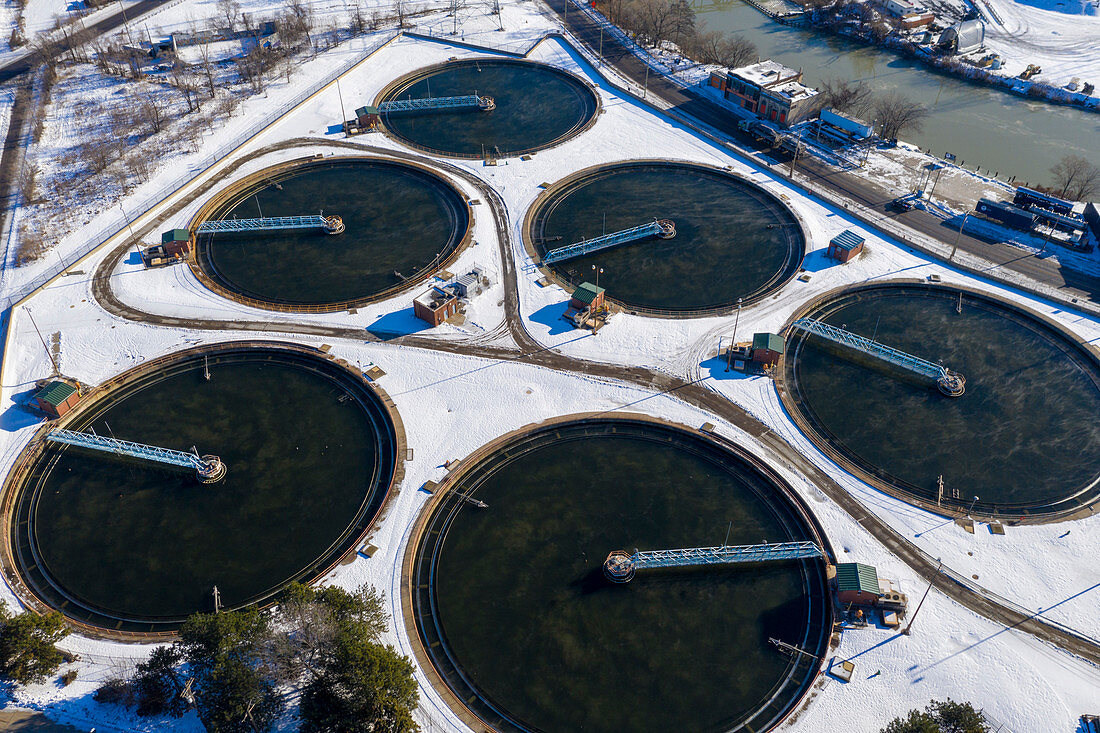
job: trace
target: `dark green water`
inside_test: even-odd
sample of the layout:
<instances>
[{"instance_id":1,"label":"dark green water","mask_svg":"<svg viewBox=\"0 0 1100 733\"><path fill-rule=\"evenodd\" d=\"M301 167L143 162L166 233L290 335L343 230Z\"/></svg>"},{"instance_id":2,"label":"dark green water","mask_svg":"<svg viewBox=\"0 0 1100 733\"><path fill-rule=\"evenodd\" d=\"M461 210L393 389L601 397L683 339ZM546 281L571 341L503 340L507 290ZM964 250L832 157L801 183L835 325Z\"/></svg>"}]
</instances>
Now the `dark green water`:
<instances>
[{"instance_id":1,"label":"dark green water","mask_svg":"<svg viewBox=\"0 0 1100 733\"><path fill-rule=\"evenodd\" d=\"M794 216L777 201L747 183L706 169L684 165L655 166L642 164L609 168L556 194L536 216L532 229L536 239L562 237L539 244L540 252L660 219L673 219L678 234L670 240L650 238L567 261L553 267L576 283L594 279L593 265L603 269L599 284L606 288L609 296L629 305L652 309L689 310L731 306L739 297L748 300L775 290L795 272L803 256L804 239Z\"/></svg>"},{"instance_id":2,"label":"dark green water","mask_svg":"<svg viewBox=\"0 0 1100 733\"><path fill-rule=\"evenodd\" d=\"M174 474L67 449L43 480L33 517L38 549L51 579L90 608L125 617L179 617L213 608L211 589L217 584L224 606L232 607L257 599L352 542L344 533L372 517L384 498L393 468L380 454L378 441L388 439L376 408L367 409L356 399L337 401L347 391L335 381L295 364L242 360L224 364L211 357L212 380L203 380L201 358L188 370L144 387L114 404L83 430L180 450L197 446L200 452L219 455L229 470L222 482L204 486L191 475Z\"/></svg>"},{"instance_id":3,"label":"dark green water","mask_svg":"<svg viewBox=\"0 0 1100 733\"><path fill-rule=\"evenodd\" d=\"M462 111L388 115L384 124L396 135L415 145L448 155L476 157L494 153L512 155L538 150L557 143L582 129L596 114L598 103L594 93L580 80L568 74L540 64L522 61L492 60L470 60L447 64L442 68L418 76L389 93L385 100L469 95L474 93L495 98L496 109L491 111Z\"/></svg>"},{"instance_id":4,"label":"dark green water","mask_svg":"<svg viewBox=\"0 0 1100 733\"><path fill-rule=\"evenodd\" d=\"M404 279L432 273L436 263L460 245L470 219L463 197L443 180L413 167L378 161L345 161L313 165L277 179L280 190L273 184L248 193L227 210L217 213L213 218L246 218L316 214L320 211L341 216L347 228L342 235L327 235L319 230L208 235L200 240L199 262L206 272L231 290L261 301L298 304L327 304L364 299L401 284Z\"/></svg>"},{"instance_id":5,"label":"dark green water","mask_svg":"<svg viewBox=\"0 0 1100 733\"><path fill-rule=\"evenodd\" d=\"M860 298L825 306L825 321L944 365L966 376L966 393L958 399L947 398L934 389L912 385L838 358L810 345L799 352L793 366L794 392L821 431L834 437L843 451L860 464L879 468L888 478L935 502L937 476L943 475L948 497L955 488L966 507L978 495L978 507L1001 507L1011 515L1009 505L1055 503L1094 482L1100 469L1100 391L1095 383L1097 368L1067 354L1068 343L1033 321L1006 317L1004 309L992 302L964 294L962 313L956 313L957 292L947 289L927 291L897 286L865 292Z\"/></svg>"},{"instance_id":6,"label":"dark green water","mask_svg":"<svg viewBox=\"0 0 1100 733\"><path fill-rule=\"evenodd\" d=\"M460 508L445 534L434 576L437 612L450 656L479 693L520 728L545 731L719 731L755 712L789 672L789 659L768 643L769 636L803 643L812 601L798 564L709 569L702 571L643 571L628 585L614 585L603 579L602 562L612 548L671 548L721 544L729 524L731 545L805 537L754 492L771 492L765 480L740 464L731 467L707 453L668 444L664 430L652 429L649 437L579 433L567 427L557 433L574 438L546 444L510 460L492 474L465 481L489 509ZM780 693L774 705L787 705L802 681L798 674L790 689Z\"/></svg>"}]
</instances>

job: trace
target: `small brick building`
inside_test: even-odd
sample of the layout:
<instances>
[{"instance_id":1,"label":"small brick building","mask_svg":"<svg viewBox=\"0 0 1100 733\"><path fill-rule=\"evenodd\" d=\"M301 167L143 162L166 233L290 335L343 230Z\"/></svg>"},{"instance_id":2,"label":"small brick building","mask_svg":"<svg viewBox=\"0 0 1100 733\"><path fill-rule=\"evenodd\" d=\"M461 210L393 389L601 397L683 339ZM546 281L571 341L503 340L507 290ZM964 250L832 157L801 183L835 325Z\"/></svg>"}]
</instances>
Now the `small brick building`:
<instances>
[{"instance_id":1,"label":"small brick building","mask_svg":"<svg viewBox=\"0 0 1100 733\"><path fill-rule=\"evenodd\" d=\"M754 335L751 350L751 360L755 363L770 366L777 364L784 353L785 347L785 342L782 336L770 333L758 333Z\"/></svg>"},{"instance_id":2,"label":"small brick building","mask_svg":"<svg viewBox=\"0 0 1100 733\"><path fill-rule=\"evenodd\" d=\"M459 300L457 295L452 288L436 286L432 286L430 290L413 300L414 313L417 317L434 327L439 325L458 311Z\"/></svg>"},{"instance_id":3,"label":"small brick building","mask_svg":"<svg viewBox=\"0 0 1100 733\"><path fill-rule=\"evenodd\" d=\"M844 604L867 605L873 605L877 603L881 594L881 590L876 568L872 566L856 563L839 563L836 567L836 588L838 600Z\"/></svg>"},{"instance_id":4,"label":"small brick building","mask_svg":"<svg viewBox=\"0 0 1100 733\"><path fill-rule=\"evenodd\" d=\"M376 128L380 122L380 113L378 108L370 105L366 105L355 110L356 120L359 130L363 131Z\"/></svg>"},{"instance_id":5,"label":"small brick building","mask_svg":"<svg viewBox=\"0 0 1100 733\"><path fill-rule=\"evenodd\" d=\"M856 257L863 251L864 243L864 238L856 234L850 230L844 230L830 241L827 251L827 256L845 263Z\"/></svg>"},{"instance_id":6,"label":"small brick building","mask_svg":"<svg viewBox=\"0 0 1100 733\"><path fill-rule=\"evenodd\" d=\"M51 418L61 417L74 408L79 401L80 395L76 387L58 380L54 380L45 385L34 397L34 401L37 407Z\"/></svg>"},{"instance_id":7,"label":"small brick building","mask_svg":"<svg viewBox=\"0 0 1100 733\"><path fill-rule=\"evenodd\" d=\"M177 228L163 232L161 242L165 255L169 257L181 257L185 256L190 252L192 244L192 239L190 231L184 228Z\"/></svg>"},{"instance_id":8,"label":"small brick building","mask_svg":"<svg viewBox=\"0 0 1100 733\"><path fill-rule=\"evenodd\" d=\"M573 293L569 303L569 307L578 311L591 307L592 311L604 306L604 299L605 289L588 282L584 282L577 287Z\"/></svg>"}]
</instances>

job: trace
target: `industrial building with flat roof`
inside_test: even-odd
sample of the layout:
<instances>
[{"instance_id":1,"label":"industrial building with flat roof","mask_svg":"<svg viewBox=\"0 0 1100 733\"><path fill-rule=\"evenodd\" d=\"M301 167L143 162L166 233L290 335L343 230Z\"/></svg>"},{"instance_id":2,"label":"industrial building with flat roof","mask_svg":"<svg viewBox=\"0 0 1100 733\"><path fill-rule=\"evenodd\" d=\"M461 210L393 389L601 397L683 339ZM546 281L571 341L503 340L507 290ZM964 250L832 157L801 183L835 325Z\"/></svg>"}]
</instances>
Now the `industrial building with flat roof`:
<instances>
[{"instance_id":1,"label":"industrial building with flat roof","mask_svg":"<svg viewBox=\"0 0 1100 733\"><path fill-rule=\"evenodd\" d=\"M725 98L738 103L745 109L761 118L784 126L788 126L812 117L817 111L817 90L802 83L802 71L789 68L778 62L769 59L747 66L727 70L724 76L719 72L712 72L709 83L722 91Z\"/></svg>"}]
</instances>

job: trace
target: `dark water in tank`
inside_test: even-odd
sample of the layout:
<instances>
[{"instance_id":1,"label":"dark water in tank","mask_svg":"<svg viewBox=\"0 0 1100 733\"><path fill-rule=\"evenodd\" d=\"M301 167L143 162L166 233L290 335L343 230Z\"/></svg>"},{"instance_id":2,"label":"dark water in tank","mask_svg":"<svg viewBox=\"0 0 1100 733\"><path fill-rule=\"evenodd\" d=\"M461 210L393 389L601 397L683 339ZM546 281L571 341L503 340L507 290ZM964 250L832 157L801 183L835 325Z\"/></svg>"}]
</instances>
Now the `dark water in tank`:
<instances>
[{"instance_id":1,"label":"dark water in tank","mask_svg":"<svg viewBox=\"0 0 1100 733\"><path fill-rule=\"evenodd\" d=\"M167 378L122 399L84 430L173 449L219 455L229 469L224 480L205 486L191 475L170 473L67 449L46 480L34 515L39 551L55 582L90 606L127 616L180 616L213 609L212 588L217 585L224 606L231 607L286 581L325 554L365 506L373 510L385 494L385 486L378 487L376 428L357 400L338 401L344 390L334 381L289 363L211 363L212 380L203 380L201 360L190 371Z\"/></svg>"},{"instance_id":2,"label":"dark water in tank","mask_svg":"<svg viewBox=\"0 0 1100 733\"><path fill-rule=\"evenodd\" d=\"M949 497L954 489L967 505L978 495L980 506L1051 501L1070 495L1093 480L1100 469L1100 394L1085 368L1062 352L1061 338L1032 324L1029 328L988 302L964 294L961 314L957 312L957 293L945 291L932 295L901 287L864 293L857 302L845 302L824 320L963 373L967 390L961 398L947 398L934 389L912 385L809 346L801 350L793 368L798 393L821 426L840 441L844 450L861 462L874 466L935 500L937 476L942 475Z\"/></svg>"},{"instance_id":3,"label":"dark water in tank","mask_svg":"<svg viewBox=\"0 0 1100 733\"><path fill-rule=\"evenodd\" d=\"M309 215L322 212L342 216L347 231L337 236L309 230L213 235L203 267L230 289L256 299L280 303L330 303L367 298L417 275L422 268L431 273L433 264L455 248L467 230L468 214L463 198L444 181L412 167L377 162L355 161L319 165L278 179L278 185L268 185L244 197L230 209L216 214L217 219Z\"/></svg>"},{"instance_id":4,"label":"dark water in tank","mask_svg":"<svg viewBox=\"0 0 1100 733\"><path fill-rule=\"evenodd\" d=\"M545 217L540 236L562 238L540 244L544 251L660 219L673 219L678 234L668 241L652 237L553 265L575 282L594 279L593 265L604 269L598 281L611 297L631 305L657 309L682 310L732 305L737 299L755 297L775 287L798 266L802 256L803 239L793 216L782 206L734 179L704 169L687 166L648 167L641 164L604 171L565 194Z\"/></svg>"},{"instance_id":5,"label":"dark water in tank","mask_svg":"<svg viewBox=\"0 0 1100 733\"><path fill-rule=\"evenodd\" d=\"M543 148L580 129L595 115L597 107L594 93L579 80L543 66L525 62L471 60L451 64L395 91L388 99L397 99L476 95L494 97L496 109L486 112L476 110L387 115L385 123L395 134L419 146L447 154L475 157L496 153L511 154Z\"/></svg>"},{"instance_id":6,"label":"dark water in tank","mask_svg":"<svg viewBox=\"0 0 1100 733\"><path fill-rule=\"evenodd\" d=\"M609 551L721 545L730 522L729 544L748 544L791 539L767 506L746 486L764 479L726 467L686 449L635 437L603 435L546 444L502 467L475 490L489 509L462 508L447 532L435 576L439 617L451 651L463 672L484 695L526 726L543 731L717 731L737 717L756 709L784 675L789 660L768 643L769 636L798 641L804 634L809 600L797 566L779 564L705 569L701 571L644 570L627 585L612 585L603 579L602 563Z\"/></svg>"}]
</instances>

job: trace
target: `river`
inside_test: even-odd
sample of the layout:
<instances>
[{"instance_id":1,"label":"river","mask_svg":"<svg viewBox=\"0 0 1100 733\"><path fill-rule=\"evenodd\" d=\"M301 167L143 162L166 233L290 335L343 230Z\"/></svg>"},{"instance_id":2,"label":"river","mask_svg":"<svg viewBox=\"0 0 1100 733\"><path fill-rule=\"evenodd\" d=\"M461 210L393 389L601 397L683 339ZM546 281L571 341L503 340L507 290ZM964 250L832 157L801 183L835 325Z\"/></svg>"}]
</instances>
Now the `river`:
<instances>
[{"instance_id":1,"label":"river","mask_svg":"<svg viewBox=\"0 0 1100 733\"><path fill-rule=\"evenodd\" d=\"M901 136L938 156L951 151L969 168L980 164L982 171L999 172L1002 179L1015 175L1020 181L1049 183L1051 166L1067 153L1081 155L1100 165L1100 114L1030 100L999 90L958 80L891 52L820 32L780 25L742 1L704 2L696 4L697 20L706 24L707 29L734 32L754 41L762 58L773 58L791 67L802 67L807 84L816 85L828 78L865 79L877 92L894 91L928 106L931 112L920 131L907 131Z\"/></svg>"}]
</instances>

